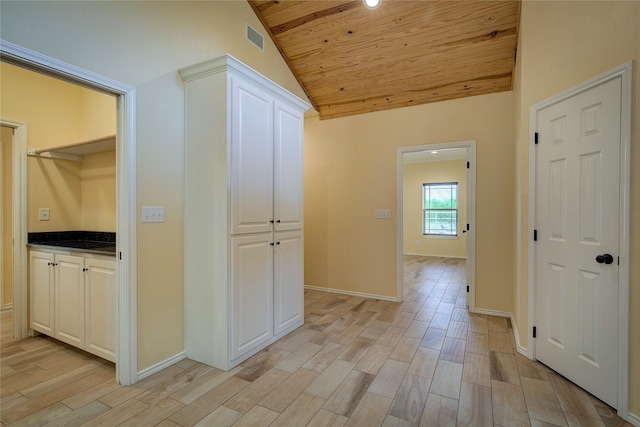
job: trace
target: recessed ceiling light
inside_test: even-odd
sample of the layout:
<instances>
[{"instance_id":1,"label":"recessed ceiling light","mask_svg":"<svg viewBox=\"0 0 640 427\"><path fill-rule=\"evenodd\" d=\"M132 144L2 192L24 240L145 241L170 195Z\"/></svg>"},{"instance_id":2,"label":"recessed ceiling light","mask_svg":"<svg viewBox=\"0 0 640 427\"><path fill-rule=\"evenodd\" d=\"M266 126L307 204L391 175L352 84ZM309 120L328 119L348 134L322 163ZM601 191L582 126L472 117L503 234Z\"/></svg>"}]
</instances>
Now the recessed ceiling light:
<instances>
[{"instance_id":1,"label":"recessed ceiling light","mask_svg":"<svg viewBox=\"0 0 640 427\"><path fill-rule=\"evenodd\" d=\"M436 154L439 152L437 151L431 151L431 154Z\"/></svg>"},{"instance_id":2,"label":"recessed ceiling light","mask_svg":"<svg viewBox=\"0 0 640 427\"><path fill-rule=\"evenodd\" d=\"M380 1L382 0L363 0L364 3L366 7L370 9L374 9L378 7L380 5Z\"/></svg>"}]
</instances>

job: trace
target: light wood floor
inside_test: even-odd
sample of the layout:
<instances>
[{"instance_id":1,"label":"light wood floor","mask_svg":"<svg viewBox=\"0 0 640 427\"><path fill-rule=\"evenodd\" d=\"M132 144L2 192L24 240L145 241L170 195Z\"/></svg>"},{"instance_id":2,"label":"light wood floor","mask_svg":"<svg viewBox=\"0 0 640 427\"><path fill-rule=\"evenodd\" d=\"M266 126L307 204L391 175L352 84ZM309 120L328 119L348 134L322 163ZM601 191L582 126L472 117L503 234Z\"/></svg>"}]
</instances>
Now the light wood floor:
<instances>
[{"instance_id":1,"label":"light wood floor","mask_svg":"<svg viewBox=\"0 0 640 427\"><path fill-rule=\"evenodd\" d=\"M11 340L11 312L2 312L1 389L1 426L222 426L454 426L611 426L628 425L613 410L547 368L515 353L512 326L506 318L469 314L466 309L464 261L408 256L405 261L405 302L395 303L313 291L305 292L305 325L228 373L186 359L128 388L116 385L114 365L43 336L17 341Z\"/></svg>"}]
</instances>

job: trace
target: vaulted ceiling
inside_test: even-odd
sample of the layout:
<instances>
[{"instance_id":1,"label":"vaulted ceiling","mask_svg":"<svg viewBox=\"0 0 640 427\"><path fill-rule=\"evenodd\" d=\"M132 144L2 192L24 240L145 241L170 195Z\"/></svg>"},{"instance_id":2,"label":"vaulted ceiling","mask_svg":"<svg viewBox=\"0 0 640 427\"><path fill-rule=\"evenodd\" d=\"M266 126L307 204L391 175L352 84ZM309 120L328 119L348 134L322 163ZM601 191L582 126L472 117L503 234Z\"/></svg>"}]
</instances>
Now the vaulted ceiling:
<instances>
[{"instance_id":1,"label":"vaulted ceiling","mask_svg":"<svg viewBox=\"0 0 640 427\"><path fill-rule=\"evenodd\" d=\"M249 0L250 4L273 40L322 119L333 118L496 92L511 90L515 62L520 6L520 0L475 1L471 0L382 0L376 9L366 8L362 0L345 1L323 0Z\"/></svg>"}]
</instances>

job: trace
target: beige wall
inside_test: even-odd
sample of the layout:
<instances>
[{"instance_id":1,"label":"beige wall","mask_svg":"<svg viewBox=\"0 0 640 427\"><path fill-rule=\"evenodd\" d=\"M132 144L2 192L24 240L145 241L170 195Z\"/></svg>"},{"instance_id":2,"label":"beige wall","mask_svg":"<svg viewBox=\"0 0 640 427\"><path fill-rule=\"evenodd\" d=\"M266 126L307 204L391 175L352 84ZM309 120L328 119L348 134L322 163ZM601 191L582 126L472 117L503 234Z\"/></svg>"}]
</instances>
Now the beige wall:
<instances>
[{"instance_id":1,"label":"beige wall","mask_svg":"<svg viewBox=\"0 0 640 427\"><path fill-rule=\"evenodd\" d=\"M303 99L304 93L267 35L263 53L244 38L245 22L260 30L261 24L245 0L229 1L122 2L0 1L0 38L132 86L136 87L137 181L137 212L144 205L165 206L165 223L137 224L138 369L144 369L184 351L183 260L184 148L184 86L176 70L229 53Z\"/></svg>"},{"instance_id":2,"label":"beige wall","mask_svg":"<svg viewBox=\"0 0 640 427\"><path fill-rule=\"evenodd\" d=\"M529 157L529 114L531 106L547 98L597 76L630 60L634 60L631 180L630 326L630 411L636 415L640 414L640 265L638 261L640 254L640 156L640 75L638 71L640 56L640 2L609 1L599 2L557 2L545 1L535 2L525 1L522 8L516 79L517 141L515 157L517 170L516 201L515 209L518 220L516 240L517 258L513 307L517 328L523 346L527 346L528 293L527 272Z\"/></svg>"},{"instance_id":3,"label":"beige wall","mask_svg":"<svg viewBox=\"0 0 640 427\"><path fill-rule=\"evenodd\" d=\"M41 148L59 146L115 134L116 98L5 63L0 63L0 70L2 90L0 96L0 116L27 123L27 143L29 147ZM112 160L108 174L103 164L91 160L92 155L82 162L28 156L27 161L27 187L28 199L27 228L29 232L72 230L115 231L115 152L107 156ZM96 187L98 183L108 186L111 197L98 196ZM50 221L39 221L39 208L50 208ZM83 191L82 177L90 177L90 181L83 186L91 191ZM88 218L96 212L100 212L100 217L93 222ZM99 225L97 229L84 227L85 222L91 225ZM95 166L98 170L90 172ZM100 180L95 179L100 174Z\"/></svg>"},{"instance_id":4,"label":"beige wall","mask_svg":"<svg viewBox=\"0 0 640 427\"><path fill-rule=\"evenodd\" d=\"M116 232L116 154L115 150L97 154L85 155L81 164L80 179L80 197L81 211L80 230Z\"/></svg>"},{"instance_id":5,"label":"beige wall","mask_svg":"<svg viewBox=\"0 0 640 427\"><path fill-rule=\"evenodd\" d=\"M2 152L2 210L2 242L2 260L0 260L2 268L2 295L2 300L3 307L13 302L12 273L12 205L12 164L13 132L11 128L2 126L0 129L0 140Z\"/></svg>"},{"instance_id":6,"label":"beige wall","mask_svg":"<svg viewBox=\"0 0 640 427\"><path fill-rule=\"evenodd\" d=\"M462 258L466 258L466 233L461 233L466 223L466 193L467 189L466 180L466 160L456 160L454 161L438 161L419 163L405 163L403 167L403 198L404 202L403 211L403 220L404 254L423 255ZM458 182L458 236L454 237L430 236L423 236L422 191L424 183L437 183L440 182Z\"/></svg>"},{"instance_id":7,"label":"beige wall","mask_svg":"<svg viewBox=\"0 0 640 427\"><path fill-rule=\"evenodd\" d=\"M477 139L476 232L476 304L478 308L510 312L511 308L513 271L513 225L514 187L513 147L514 121L512 92L506 92L323 121L309 117L305 122L305 285L392 297L396 298L396 236L403 231L396 228L396 154L397 147ZM392 209L392 220L374 220L374 209ZM495 257L505 261L500 269L493 267Z\"/></svg>"}]
</instances>

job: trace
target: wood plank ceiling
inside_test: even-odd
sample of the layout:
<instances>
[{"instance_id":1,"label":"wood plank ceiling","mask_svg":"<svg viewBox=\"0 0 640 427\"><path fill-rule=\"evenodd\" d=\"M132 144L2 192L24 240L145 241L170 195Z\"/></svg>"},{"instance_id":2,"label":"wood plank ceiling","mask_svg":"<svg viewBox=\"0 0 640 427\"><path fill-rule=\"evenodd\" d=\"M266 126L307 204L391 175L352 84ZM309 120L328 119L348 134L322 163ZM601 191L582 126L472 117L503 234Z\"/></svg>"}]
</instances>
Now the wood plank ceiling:
<instances>
[{"instance_id":1,"label":"wood plank ceiling","mask_svg":"<svg viewBox=\"0 0 640 427\"><path fill-rule=\"evenodd\" d=\"M426 0L382 0L377 9L368 9L361 0L348 1L318 0L295 1L283 0L248 0L251 6L269 33L322 119L327 119L496 92L512 90L520 9L520 1Z\"/></svg>"}]
</instances>

